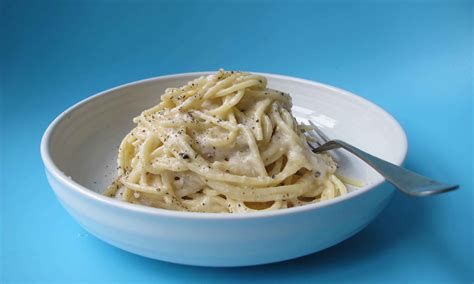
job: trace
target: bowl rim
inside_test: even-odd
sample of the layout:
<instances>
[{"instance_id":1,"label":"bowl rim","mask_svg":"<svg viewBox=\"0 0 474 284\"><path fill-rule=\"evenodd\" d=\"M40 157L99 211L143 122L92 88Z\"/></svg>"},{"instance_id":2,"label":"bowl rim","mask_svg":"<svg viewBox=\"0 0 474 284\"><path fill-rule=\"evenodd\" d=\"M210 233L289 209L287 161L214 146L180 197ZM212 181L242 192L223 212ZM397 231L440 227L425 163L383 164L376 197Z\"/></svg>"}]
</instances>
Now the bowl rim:
<instances>
[{"instance_id":1,"label":"bowl rim","mask_svg":"<svg viewBox=\"0 0 474 284\"><path fill-rule=\"evenodd\" d=\"M68 189L95 201L107 206L119 209L129 210L139 213L150 215L189 219L209 219L214 220L223 219L227 220L236 219L247 219L264 218L282 215L287 215L315 210L325 207L344 202L366 193L380 186L385 180L380 175L380 179L372 184L333 199L316 203L295 207L278 210L257 212L227 213L209 213L178 211L169 210L124 202L105 196L78 183L66 176L57 166L53 161L49 151L49 145L52 134L57 126L72 112L91 101L101 96L106 95L115 91L121 89L155 81L193 76L197 77L214 73L214 71L204 71L200 72L194 72L182 73L160 76L139 80L113 87L86 98L76 103L58 115L49 125L42 136L40 148L41 156L44 166L48 173L65 185ZM299 83L309 84L316 87L328 89L351 100L364 104L388 118L399 132L402 141L401 148L401 153L396 159L395 164L400 165L404 162L408 149L408 145L406 133L397 120L389 113L374 103L366 99L342 89L315 81L284 75L277 74L247 71L252 73L283 80Z\"/></svg>"}]
</instances>

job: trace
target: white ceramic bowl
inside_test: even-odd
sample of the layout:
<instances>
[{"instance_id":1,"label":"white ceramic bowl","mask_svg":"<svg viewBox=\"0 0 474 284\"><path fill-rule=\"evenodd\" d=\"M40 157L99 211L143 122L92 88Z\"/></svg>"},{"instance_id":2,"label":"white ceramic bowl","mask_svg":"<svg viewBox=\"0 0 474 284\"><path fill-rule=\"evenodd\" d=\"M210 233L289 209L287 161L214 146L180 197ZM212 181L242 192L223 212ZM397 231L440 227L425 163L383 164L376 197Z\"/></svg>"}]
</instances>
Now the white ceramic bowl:
<instances>
[{"instance_id":1,"label":"white ceramic bowl","mask_svg":"<svg viewBox=\"0 0 474 284\"><path fill-rule=\"evenodd\" d=\"M154 78L128 84L105 91L80 102L59 115L46 130L42 140L41 153L49 182L62 205L86 230L108 243L127 251L151 258L177 263L204 266L241 266L261 264L285 260L317 252L340 242L361 230L387 205L394 190L378 187L384 180L377 173L355 158L341 151L336 154L343 175L365 182L365 186L333 200L305 206L270 212L226 214L176 212L130 204L105 197L100 194L114 178L117 149L122 138L133 127L132 118L159 101L160 96L166 88L180 86L196 77L208 73L188 73ZM311 118L320 124L328 135L345 140L371 153L396 164L402 164L407 150L406 136L400 125L386 112L366 100L342 90L315 82L280 75L264 74L268 79L269 87L290 93L293 98L294 114L301 119Z\"/></svg>"}]
</instances>

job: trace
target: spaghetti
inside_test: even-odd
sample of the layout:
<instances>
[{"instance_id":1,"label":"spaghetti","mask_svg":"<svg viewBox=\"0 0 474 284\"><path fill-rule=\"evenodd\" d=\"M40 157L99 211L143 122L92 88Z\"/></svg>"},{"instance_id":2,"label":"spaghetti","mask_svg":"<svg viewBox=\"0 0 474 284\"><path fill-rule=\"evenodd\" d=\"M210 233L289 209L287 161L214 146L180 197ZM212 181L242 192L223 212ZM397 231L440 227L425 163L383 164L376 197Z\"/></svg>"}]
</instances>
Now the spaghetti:
<instances>
[{"instance_id":1,"label":"spaghetti","mask_svg":"<svg viewBox=\"0 0 474 284\"><path fill-rule=\"evenodd\" d=\"M141 113L134 121L137 125L123 140L119 148L118 159L118 178L103 194L128 202L172 210L200 212L230 213L282 209L334 198L347 193L346 186L335 176L336 164L328 154L313 154L308 146L304 134L306 126L298 125L291 112L292 102L290 96L286 93L266 88L267 82L266 77L242 72L228 72L221 70L214 74L197 78L181 88L171 88L166 90L159 104Z\"/></svg>"}]
</instances>

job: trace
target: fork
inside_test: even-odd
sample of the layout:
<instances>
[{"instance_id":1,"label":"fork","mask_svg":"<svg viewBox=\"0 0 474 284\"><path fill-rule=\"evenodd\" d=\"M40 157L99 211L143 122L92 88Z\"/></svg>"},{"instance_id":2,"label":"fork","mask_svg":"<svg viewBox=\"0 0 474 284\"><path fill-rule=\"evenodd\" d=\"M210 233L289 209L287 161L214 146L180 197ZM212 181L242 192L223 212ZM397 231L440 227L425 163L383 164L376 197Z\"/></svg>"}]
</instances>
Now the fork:
<instances>
[{"instance_id":1,"label":"fork","mask_svg":"<svg viewBox=\"0 0 474 284\"><path fill-rule=\"evenodd\" d=\"M331 139L322 132L313 122L309 120L309 123L313 126L313 130L304 133L309 136L316 139L316 141L321 141L324 143L315 142L319 145L315 147L312 143L308 142L308 144L314 153L318 153L339 148L342 148L356 156L374 169L399 190L411 196L425 196L443 193L457 189L459 185L450 185L435 181L423 176L383 160L365 152L343 141L336 139Z\"/></svg>"}]
</instances>

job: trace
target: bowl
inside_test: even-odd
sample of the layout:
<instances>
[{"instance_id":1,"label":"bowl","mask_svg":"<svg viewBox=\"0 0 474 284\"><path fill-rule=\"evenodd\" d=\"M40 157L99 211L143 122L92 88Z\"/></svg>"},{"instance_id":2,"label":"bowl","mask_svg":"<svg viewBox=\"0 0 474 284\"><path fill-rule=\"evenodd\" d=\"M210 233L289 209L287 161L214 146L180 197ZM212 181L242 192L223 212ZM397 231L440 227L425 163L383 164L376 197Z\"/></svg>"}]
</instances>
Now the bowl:
<instances>
[{"instance_id":1,"label":"bowl","mask_svg":"<svg viewBox=\"0 0 474 284\"><path fill-rule=\"evenodd\" d=\"M203 72L164 76L131 83L105 91L81 101L58 116L45 131L41 144L41 154L44 164L47 178L59 201L68 212L86 230L100 239L114 246L139 255L164 261L189 265L223 267L256 265L286 260L310 254L332 246L350 237L366 226L388 204L394 189L378 186L384 181L382 177L356 158L342 151L333 152L339 163L342 175L365 183L361 188L349 188L349 194L331 200L304 206L265 212L230 214L179 212L126 203L100 195L115 177L117 149L121 140L134 125L131 119L145 109L158 103L160 96L166 88L181 86L192 79L210 72ZM269 87L290 93L293 99L294 115L301 120L312 119L331 137L342 139L366 151L398 165L402 164L407 151L407 140L403 130L394 118L373 103L343 90L316 82L281 75L261 74L267 77Z\"/></svg>"}]
</instances>

